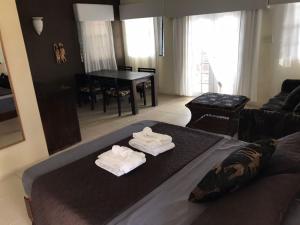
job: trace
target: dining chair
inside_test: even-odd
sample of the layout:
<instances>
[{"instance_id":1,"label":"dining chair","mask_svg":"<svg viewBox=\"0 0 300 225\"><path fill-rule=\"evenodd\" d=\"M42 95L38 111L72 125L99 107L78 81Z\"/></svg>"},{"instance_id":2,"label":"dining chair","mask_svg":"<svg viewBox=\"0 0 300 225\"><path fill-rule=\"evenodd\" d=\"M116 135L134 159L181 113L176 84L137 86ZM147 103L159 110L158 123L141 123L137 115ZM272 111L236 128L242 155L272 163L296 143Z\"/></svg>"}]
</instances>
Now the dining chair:
<instances>
[{"instance_id":1,"label":"dining chair","mask_svg":"<svg viewBox=\"0 0 300 225\"><path fill-rule=\"evenodd\" d=\"M104 104L105 100L105 95L104 91L100 85L99 83L92 79L89 75L83 74L76 74L75 77L76 85L77 99L79 107L83 106L82 105L82 100L86 100L90 101L91 106L91 110L95 110L95 104L97 101L97 95L103 94L103 107L104 113L106 110L106 105Z\"/></svg>"},{"instance_id":2,"label":"dining chair","mask_svg":"<svg viewBox=\"0 0 300 225\"><path fill-rule=\"evenodd\" d=\"M151 81L147 81L147 82L142 83L138 85L137 86L137 91L140 95L140 97L144 99L144 104L146 107L147 103L146 95L146 91L150 86L151 88ZM156 69L152 68L138 68L138 72L145 72L154 73L154 74L156 73Z\"/></svg>"},{"instance_id":3,"label":"dining chair","mask_svg":"<svg viewBox=\"0 0 300 225\"><path fill-rule=\"evenodd\" d=\"M118 91L117 90L115 86L116 85L106 84L106 89L105 93L106 105L109 105L110 99L111 98L116 98L117 100L118 110L118 114L120 117L122 113L121 106L121 100L122 98L130 95L130 87L119 84ZM126 66L118 66L118 70L121 71L133 71L133 67L124 65ZM130 102L130 98L128 98L129 100Z\"/></svg>"},{"instance_id":4,"label":"dining chair","mask_svg":"<svg viewBox=\"0 0 300 225\"><path fill-rule=\"evenodd\" d=\"M132 66L128 66L124 65L126 66L118 66L118 70L121 71L133 71L133 67Z\"/></svg>"}]
</instances>

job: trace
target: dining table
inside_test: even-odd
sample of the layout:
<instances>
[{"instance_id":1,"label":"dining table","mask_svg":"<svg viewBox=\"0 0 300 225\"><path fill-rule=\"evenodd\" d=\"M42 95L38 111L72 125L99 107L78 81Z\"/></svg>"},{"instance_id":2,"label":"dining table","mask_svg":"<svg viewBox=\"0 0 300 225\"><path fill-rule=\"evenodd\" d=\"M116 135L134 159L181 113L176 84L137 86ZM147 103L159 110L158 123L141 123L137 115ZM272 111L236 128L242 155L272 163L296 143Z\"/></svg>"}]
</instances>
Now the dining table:
<instances>
[{"instance_id":1,"label":"dining table","mask_svg":"<svg viewBox=\"0 0 300 225\"><path fill-rule=\"evenodd\" d=\"M156 73L146 72L120 71L114 70L99 70L101 71L96 71L88 73L91 79L99 81L101 85L105 88L105 87L109 88L111 87L115 88L117 93L123 87L128 87L130 90L130 99L132 114L135 115L139 113L139 110L137 102L138 96L137 89L137 85L143 83L150 81L151 83L151 93L152 107L158 106L157 86Z\"/></svg>"}]
</instances>

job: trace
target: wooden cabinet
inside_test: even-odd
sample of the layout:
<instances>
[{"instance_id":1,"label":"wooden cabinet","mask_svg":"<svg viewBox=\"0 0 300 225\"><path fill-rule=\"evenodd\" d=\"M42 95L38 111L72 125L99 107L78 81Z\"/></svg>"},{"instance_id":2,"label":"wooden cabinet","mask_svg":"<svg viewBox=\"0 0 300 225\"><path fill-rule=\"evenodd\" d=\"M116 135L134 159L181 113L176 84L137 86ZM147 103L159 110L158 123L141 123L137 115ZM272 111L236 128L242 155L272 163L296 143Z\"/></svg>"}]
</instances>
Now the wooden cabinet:
<instances>
[{"instance_id":1,"label":"wooden cabinet","mask_svg":"<svg viewBox=\"0 0 300 225\"><path fill-rule=\"evenodd\" d=\"M40 84L36 86L37 98L44 131L47 143L49 154L53 154L70 146L81 141L81 136L78 117L77 113L77 109L74 92L71 87L59 87L55 88Z\"/></svg>"}]
</instances>

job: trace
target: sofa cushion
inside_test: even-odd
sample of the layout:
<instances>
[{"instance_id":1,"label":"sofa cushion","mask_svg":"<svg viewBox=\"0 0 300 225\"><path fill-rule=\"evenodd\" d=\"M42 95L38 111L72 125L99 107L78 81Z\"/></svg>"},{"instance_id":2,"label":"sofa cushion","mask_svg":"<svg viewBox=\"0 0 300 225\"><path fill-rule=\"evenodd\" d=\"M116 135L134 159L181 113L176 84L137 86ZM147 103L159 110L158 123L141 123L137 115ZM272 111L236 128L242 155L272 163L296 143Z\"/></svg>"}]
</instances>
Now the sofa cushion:
<instances>
[{"instance_id":1,"label":"sofa cushion","mask_svg":"<svg viewBox=\"0 0 300 225\"><path fill-rule=\"evenodd\" d=\"M293 111L296 106L300 103L300 86L299 86L291 92L287 97L284 104L283 109L285 110L289 110Z\"/></svg>"},{"instance_id":2,"label":"sofa cushion","mask_svg":"<svg viewBox=\"0 0 300 225\"><path fill-rule=\"evenodd\" d=\"M229 194L223 198L208 204L207 208L191 225L278 225L282 224L288 209L297 194L300 190L300 174L284 174L258 179L248 186L234 193Z\"/></svg>"},{"instance_id":3,"label":"sofa cushion","mask_svg":"<svg viewBox=\"0 0 300 225\"><path fill-rule=\"evenodd\" d=\"M294 112L295 114L300 115L300 101L297 106L294 108Z\"/></svg>"},{"instance_id":4,"label":"sofa cushion","mask_svg":"<svg viewBox=\"0 0 300 225\"><path fill-rule=\"evenodd\" d=\"M228 156L225 160L208 172L204 178L200 182L190 195L189 200L193 202L203 202L215 199L219 197L228 192L231 192L236 190L250 181L257 176L260 171L270 160L272 155L275 150L275 142L272 140L266 140L244 146L239 149Z\"/></svg>"},{"instance_id":5,"label":"sofa cushion","mask_svg":"<svg viewBox=\"0 0 300 225\"><path fill-rule=\"evenodd\" d=\"M270 99L267 103L263 105L261 109L263 110L272 111L279 111L277 112L283 111L283 107L286 99L288 95L289 94L283 93L281 93L277 95Z\"/></svg>"},{"instance_id":6,"label":"sofa cushion","mask_svg":"<svg viewBox=\"0 0 300 225\"><path fill-rule=\"evenodd\" d=\"M281 92L288 93L292 92L293 90L299 86L300 86L300 79L288 79L284 81L282 85Z\"/></svg>"},{"instance_id":7,"label":"sofa cushion","mask_svg":"<svg viewBox=\"0 0 300 225\"><path fill-rule=\"evenodd\" d=\"M300 173L300 132L298 132L280 139L277 141L275 153L273 154L272 158L269 163L267 168L266 169L262 171L262 175L267 176L279 174L294 173Z\"/></svg>"}]
</instances>

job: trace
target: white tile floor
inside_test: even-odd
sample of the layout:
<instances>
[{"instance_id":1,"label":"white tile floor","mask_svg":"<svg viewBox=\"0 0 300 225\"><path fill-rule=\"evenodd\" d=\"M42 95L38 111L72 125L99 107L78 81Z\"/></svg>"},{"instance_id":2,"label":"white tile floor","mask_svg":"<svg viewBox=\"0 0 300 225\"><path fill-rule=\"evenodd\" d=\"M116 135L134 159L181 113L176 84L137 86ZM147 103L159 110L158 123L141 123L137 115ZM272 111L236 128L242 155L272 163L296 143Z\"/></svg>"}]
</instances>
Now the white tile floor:
<instances>
[{"instance_id":1,"label":"white tile floor","mask_svg":"<svg viewBox=\"0 0 300 225\"><path fill-rule=\"evenodd\" d=\"M156 120L184 126L190 121L190 111L183 106L192 98L161 95L159 97L159 106L155 107L141 107L139 115L131 116L129 104L124 99L123 106L125 112L122 117L117 117L115 104L112 103L109 107L108 113L104 114L102 111L101 103L98 104L95 111L90 111L88 106L85 106L79 109L79 116L82 135L82 142L86 142L109 133L113 131L126 126L132 123L144 120ZM22 171L17 173L4 180L0 181L0 225L30 225L31 223L27 217L26 211L23 199L24 194L21 182Z\"/></svg>"},{"instance_id":2,"label":"white tile floor","mask_svg":"<svg viewBox=\"0 0 300 225\"><path fill-rule=\"evenodd\" d=\"M122 116L118 117L116 108L115 99L111 100L112 104L108 106L107 113L103 113L102 107L102 103L100 101L96 106L95 111L91 111L89 105L85 105L85 106L79 109L79 117L81 130L83 141L87 141L95 138L109 133L115 130L123 127L129 124L137 122L144 120L156 120L160 121L174 124L184 126L189 122L191 114L189 110L184 105L193 98L186 97L180 97L176 96L160 95L159 98L159 105L156 107L151 107L150 104L151 100L148 96L148 106L144 107L142 101L139 101L139 106L140 111L138 115L132 117L130 106L126 98L122 101Z\"/></svg>"}]
</instances>

